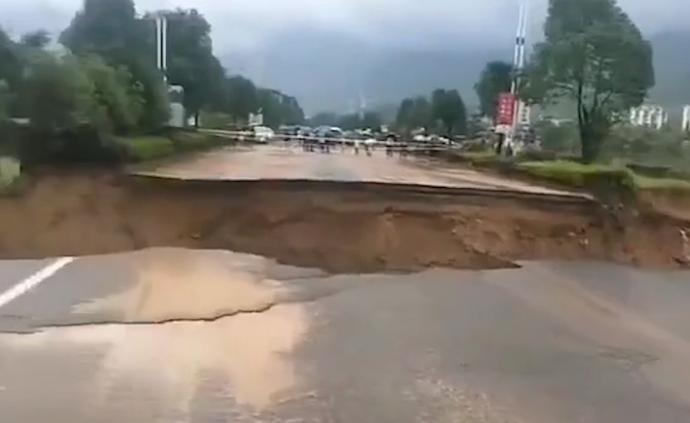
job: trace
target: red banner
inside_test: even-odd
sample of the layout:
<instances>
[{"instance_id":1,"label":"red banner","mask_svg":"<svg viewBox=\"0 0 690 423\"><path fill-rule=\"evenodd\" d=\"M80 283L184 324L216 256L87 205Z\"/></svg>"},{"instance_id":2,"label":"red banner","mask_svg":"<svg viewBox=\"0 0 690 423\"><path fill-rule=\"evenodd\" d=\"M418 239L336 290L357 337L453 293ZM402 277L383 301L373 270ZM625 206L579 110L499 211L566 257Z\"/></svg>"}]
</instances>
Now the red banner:
<instances>
[{"instance_id":1,"label":"red banner","mask_svg":"<svg viewBox=\"0 0 690 423\"><path fill-rule=\"evenodd\" d=\"M496 125L512 125L514 120L516 103L518 102L516 96L510 93L501 93L499 97L498 109L496 121Z\"/></svg>"}]
</instances>

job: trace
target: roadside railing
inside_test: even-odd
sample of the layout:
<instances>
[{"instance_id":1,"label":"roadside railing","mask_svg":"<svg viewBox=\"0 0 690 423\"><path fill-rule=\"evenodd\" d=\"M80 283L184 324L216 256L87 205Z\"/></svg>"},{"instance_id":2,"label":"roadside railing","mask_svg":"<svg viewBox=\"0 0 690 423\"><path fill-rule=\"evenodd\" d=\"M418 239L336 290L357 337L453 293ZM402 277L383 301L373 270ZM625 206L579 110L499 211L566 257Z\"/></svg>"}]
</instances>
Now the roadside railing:
<instances>
[{"instance_id":1,"label":"roadside railing","mask_svg":"<svg viewBox=\"0 0 690 423\"><path fill-rule=\"evenodd\" d=\"M422 151L426 152L459 150L460 146L453 143L446 144L431 142L408 140L400 141L396 141L390 144L385 141L375 140L374 144L369 140L356 140L349 138L336 138L277 134L271 141L277 141L309 143L316 144L325 143L330 145L353 146L359 141L359 146L364 149L366 145L377 147L384 147L388 150L410 152ZM213 135L230 137L242 141L247 141L252 142L255 138L255 134L250 131L237 131L210 129L204 129L203 131Z\"/></svg>"}]
</instances>

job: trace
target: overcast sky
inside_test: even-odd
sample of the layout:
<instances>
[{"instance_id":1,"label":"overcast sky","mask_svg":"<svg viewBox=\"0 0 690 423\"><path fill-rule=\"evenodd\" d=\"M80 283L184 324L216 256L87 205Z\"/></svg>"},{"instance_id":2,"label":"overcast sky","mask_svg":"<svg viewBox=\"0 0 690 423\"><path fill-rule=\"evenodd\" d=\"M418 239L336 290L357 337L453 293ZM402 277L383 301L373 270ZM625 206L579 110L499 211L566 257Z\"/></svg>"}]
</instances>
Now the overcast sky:
<instances>
[{"instance_id":1,"label":"overcast sky","mask_svg":"<svg viewBox=\"0 0 690 423\"><path fill-rule=\"evenodd\" d=\"M216 51L221 55L237 50L245 50L258 47L278 34L293 28L326 29L382 45L428 48L443 48L454 44L463 45L497 47L511 42L516 20L518 0L248 0L137 0L138 11L178 7L193 7L199 9L213 25ZM83 0L0 0L0 26L14 36L36 29L43 28L56 33L65 27ZM690 26L687 13L679 13L688 0L619 0L623 7L648 35L665 30L686 29ZM545 13L547 0L531 0L531 38L538 36Z\"/></svg>"}]
</instances>

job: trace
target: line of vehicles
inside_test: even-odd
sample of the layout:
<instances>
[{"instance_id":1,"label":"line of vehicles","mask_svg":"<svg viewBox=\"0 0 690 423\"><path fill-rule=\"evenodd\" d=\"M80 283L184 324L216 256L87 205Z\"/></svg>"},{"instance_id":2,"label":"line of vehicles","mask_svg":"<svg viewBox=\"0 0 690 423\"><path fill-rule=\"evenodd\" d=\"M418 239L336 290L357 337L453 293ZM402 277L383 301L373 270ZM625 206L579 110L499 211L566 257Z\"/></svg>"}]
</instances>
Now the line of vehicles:
<instances>
[{"instance_id":1,"label":"line of vehicles","mask_svg":"<svg viewBox=\"0 0 690 423\"><path fill-rule=\"evenodd\" d=\"M388 146L394 145L398 146L419 145L427 147L449 147L461 144L465 138L459 137L454 139L436 135L428 135L422 132L414 132L406 139L391 131L373 131L369 129L346 130L333 126L321 126L313 128L306 126L296 125L294 126L282 126L276 131L266 126L255 126L240 132L239 139L243 141L251 141L259 143L266 143L279 140L288 141L296 141L308 143L345 144L349 145L362 144L375 145L380 144Z\"/></svg>"}]
</instances>

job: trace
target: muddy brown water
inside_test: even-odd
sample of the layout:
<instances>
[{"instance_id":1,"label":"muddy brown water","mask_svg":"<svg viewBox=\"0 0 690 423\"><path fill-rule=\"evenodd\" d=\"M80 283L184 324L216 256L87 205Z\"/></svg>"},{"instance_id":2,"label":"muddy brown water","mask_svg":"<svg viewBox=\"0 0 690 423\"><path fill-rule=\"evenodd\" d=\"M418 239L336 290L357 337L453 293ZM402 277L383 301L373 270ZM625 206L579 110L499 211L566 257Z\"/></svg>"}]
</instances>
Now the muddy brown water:
<instances>
[{"instance_id":1,"label":"muddy brown water","mask_svg":"<svg viewBox=\"0 0 690 423\"><path fill-rule=\"evenodd\" d=\"M162 246L225 250L263 255L291 265L321 268L333 273L361 273L381 271L413 271L430 267L480 269L513 267L516 260L575 259L602 260L653 266L677 266L685 247L676 219L641 214L623 219L612 214L592 200L540 194L422 187L400 184L315 181L198 181L126 176L117 172L95 171L51 171L33 174L29 188L21 196L0 199L0 258L31 258L52 256L100 254Z\"/></svg>"},{"instance_id":2,"label":"muddy brown water","mask_svg":"<svg viewBox=\"0 0 690 423\"><path fill-rule=\"evenodd\" d=\"M686 422L690 413L690 330L687 326L688 272L653 271L600 263L527 262L519 269L480 271L433 269L411 274L328 275L317 270L289 267L258 256L219 251L178 249L152 249L139 252L79 258L31 294L4 309L0 319L0 408L7 422L189 422L411 422ZM24 333L6 333L21 322L31 325Z\"/></svg>"}]
</instances>

